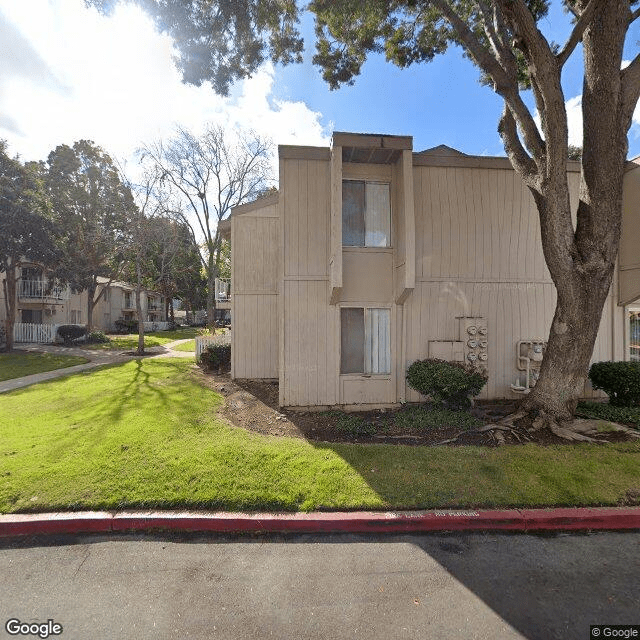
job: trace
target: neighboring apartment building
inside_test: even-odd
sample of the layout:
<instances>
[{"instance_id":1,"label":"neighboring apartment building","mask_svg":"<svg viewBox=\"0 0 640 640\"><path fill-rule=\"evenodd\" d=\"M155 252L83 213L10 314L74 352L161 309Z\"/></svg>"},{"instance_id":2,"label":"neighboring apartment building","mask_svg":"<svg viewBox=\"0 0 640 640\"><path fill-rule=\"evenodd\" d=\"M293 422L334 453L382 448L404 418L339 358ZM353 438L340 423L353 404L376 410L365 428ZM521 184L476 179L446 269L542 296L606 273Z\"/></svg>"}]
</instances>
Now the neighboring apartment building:
<instances>
[{"instance_id":1,"label":"neighboring apartment building","mask_svg":"<svg viewBox=\"0 0 640 640\"><path fill-rule=\"evenodd\" d=\"M515 398L535 383L555 305L555 291L542 254L537 210L529 192L506 158L469 156L444 146L413 154L411 137L335 133L331 148L280 146L279 193L235 209L222 228L232 240L232 377L279 379L280 406L299 407L345 406L355 408L385 406L421 399L405 382L406 369L414 360L431 357L474 363L488 371L489 379L481 398ZM636 260L640 231L640 165L630 162L625 181L624 223L618 269L604 312L593 360L621 360L630 358L628 315L640 293L640 264ZM576 205L580 164L569 162L569 179Z\"/></svg>"},{"instance_id":2,"label":"neighboring apartment building","mask_svg":"<svg viewBox=\"0 0 640 640\"><path fill-rule=\"evenodd\" d=\"M48 278L43 270L35 265L21 267L17 290L16 323L57 325L70 324L87 324L87 292L73 293L69 287L60 285ZM132 320L136 318L135 297L135 286L124 282L113 282L107 287L108 279L99 277L99 289L106 286L106 291L101 297L93 312L94 329L109 332L115 330L115 321L121 318ZM159 293L145 290L141 297L144 321L158 323L166 321L165 300ZM6 311L2 282L4 275L0 273L0 322L4 322Z\"/></svg>"}]
</instances>

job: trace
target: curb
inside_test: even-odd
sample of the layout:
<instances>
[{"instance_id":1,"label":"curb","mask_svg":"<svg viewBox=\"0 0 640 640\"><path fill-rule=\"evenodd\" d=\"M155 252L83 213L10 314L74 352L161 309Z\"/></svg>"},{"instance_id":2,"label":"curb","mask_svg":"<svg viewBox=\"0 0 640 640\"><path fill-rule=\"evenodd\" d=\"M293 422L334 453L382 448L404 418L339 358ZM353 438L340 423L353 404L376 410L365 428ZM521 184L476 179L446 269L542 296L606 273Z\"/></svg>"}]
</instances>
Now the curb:
<instances>
[{"instance_id":1,"label":"curb","mask_svg":"<svg viewBox=\"0 0 640 640\"><path fill-rule=\"evenodd\" d=\"M217 533L417 533L453 531L517 531L525 533L551 531L604 530L619 530L640 529L640 508L576 508L489 510L449 510L385 512L244 513L214 512L73 512L34 514L10 514L0 516L0 537L36 535L157 531Z\"/></svg>"}]
</instances>

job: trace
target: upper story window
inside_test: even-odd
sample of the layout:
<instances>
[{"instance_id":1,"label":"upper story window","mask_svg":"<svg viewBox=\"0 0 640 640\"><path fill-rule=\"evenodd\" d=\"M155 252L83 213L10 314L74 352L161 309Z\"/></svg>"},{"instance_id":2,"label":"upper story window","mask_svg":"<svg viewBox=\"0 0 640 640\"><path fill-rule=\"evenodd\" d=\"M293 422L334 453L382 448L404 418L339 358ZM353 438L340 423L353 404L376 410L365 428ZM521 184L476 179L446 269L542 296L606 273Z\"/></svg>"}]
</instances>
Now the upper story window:
<instances>
[{"instance_id":1,"label":"upper story window","mask_svg":"<svg viewBox=\"0 0 640 640\"><path fill-rule=\"evenodd\" d=\"M342 246L363 247L391 247L391 221L390 192L388 183L370 182L351 180L343 180L342 185Z\"/></svg>"}]
</instances>

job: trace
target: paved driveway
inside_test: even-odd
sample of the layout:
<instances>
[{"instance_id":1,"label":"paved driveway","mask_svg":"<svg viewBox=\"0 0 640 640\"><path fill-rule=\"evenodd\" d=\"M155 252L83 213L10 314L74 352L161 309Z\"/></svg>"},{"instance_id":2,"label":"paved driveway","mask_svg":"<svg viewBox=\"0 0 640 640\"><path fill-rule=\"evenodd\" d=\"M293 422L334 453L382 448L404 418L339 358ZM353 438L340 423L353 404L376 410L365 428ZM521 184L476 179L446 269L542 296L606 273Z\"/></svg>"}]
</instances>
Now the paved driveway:
<instances>
[{"instance_id":1,"label":"paved driveway","mask_svg":"<svg viewBox=\"0 0 640 640\"><path fill-rule=\"evenodd\" d=\"M173 638L255 640L267 638L304 640L351 639L471 639L588 640L590 624L640 624L640 532L559 535L551 538L522 535L469 534L412 536L303 536L263 539L224 538L82 537L12 543L0 540L0 572L2 576L1 623L13 617L27 622L53 620L64 627L63 640L93 638Z\"/></svg>"}]
</instances>

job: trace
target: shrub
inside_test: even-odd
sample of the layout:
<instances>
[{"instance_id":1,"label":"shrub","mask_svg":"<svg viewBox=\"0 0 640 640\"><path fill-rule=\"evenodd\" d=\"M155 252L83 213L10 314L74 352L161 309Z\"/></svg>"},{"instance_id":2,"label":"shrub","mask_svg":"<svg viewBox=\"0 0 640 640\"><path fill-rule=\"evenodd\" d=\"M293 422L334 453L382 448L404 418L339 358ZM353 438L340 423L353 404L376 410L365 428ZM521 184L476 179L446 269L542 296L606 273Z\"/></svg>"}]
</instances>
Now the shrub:
<instances>
[{"instance_id":1,"label":"shrub","mask_svg":"<svg viewBox=\"0 0 640 640\"><path fill-rule=\"evenodd\" d=\"M71 345L75 341L82 337L86 335L86 327L82 326L74 325L60 325L57 330L57 336L62 339L65 345Z\"/></svg>"},{"instance_id":2,"label":"shrub","mask_svg":"<svg viewBox=\"0 0 640 640\"><path fill-rule=\"evenodd\" d=\"M609 397L610 404L614 406L627 407L640 404L640 362L599 362L591 365L589 375L593 388L603 390Z\"/></svg>"},{"instance_id":3,"label":"shrub","mask_svg":"<svg viewBox=\"0 0 640 640\"><path fill-rule=\"evenodd\" d=\"M362 416L339 412L339 416L335 426L337 430L354 436L363 435L373 435L376 431L376 427L372 424L366 421Z\"/></svg>"},{"instance_id":4,"label":"shrub","mask_svg":"<svg viewBox=\"0 0 640 640\"><path fill-rule=\"evenodd\" d=\"M100 331L93 331L87 335L87 343L106 343L111 341L104 332Z\"/></svg>"},{"instance_id":5,"label":"shrub","mask_svg":"<svg viewBox=\"0 0 640 640\"><path fill-rule=\"evenodd\" d=\"M393 421L396 426L405 429L412 429L425 430L434 429L442 427L457 427L465 429L469 429L482 426L483 422L466 411L457 411L437 406L420 407L412 406L403 409L394 414Z\"/></svg>"},{"instance_id":6,"label":"shrub","mask_svg":"<svg viewBox=\"0 0 640 640\"><path fill-rule=\"evenodd\" d=\"M129 334L138 332L138 324L137 320L130 319L124 318L119 318L114 322L115 328L116 333L121 334Z\"/></svg>"},{"instance_id":7,"label":"shrub","mask_svg":"<svg viewBox=\"0 0 640 640\"><path fill-rule=\"evenodd\" d=\"M199 364L208 370L217 370L220 372L227 372L230 370L231 360L231 345L227 344L216 344L212 345L208 345L199 358Z\"/></svg>"},{"instance_id":8,"label":"shrub","mask_svg":"<svg viewBox=\"0 0 640 640\"><path fill-rule=\"evenodd\" d=\"M599 418L619 423L630 424L640 429L640 407L615 407L607 403L584 401L579 402L576 410L576 414L581 416Z\"/></svg>"},{"instance_id":9,"label":"shrub","mask_svg":"<svg viewBox=\"0 0 640 640\"><path fill-rule=\"evenodd\" d=\"M470 398L477 395L489 379L486 374L462 363L451 362L435 359L418 360L411 364L407 371L407 382L414 389L425 396L430 396L435 403L442 404L452 409L468 408L471 404Z\"/></svg>"}]
</instances>

